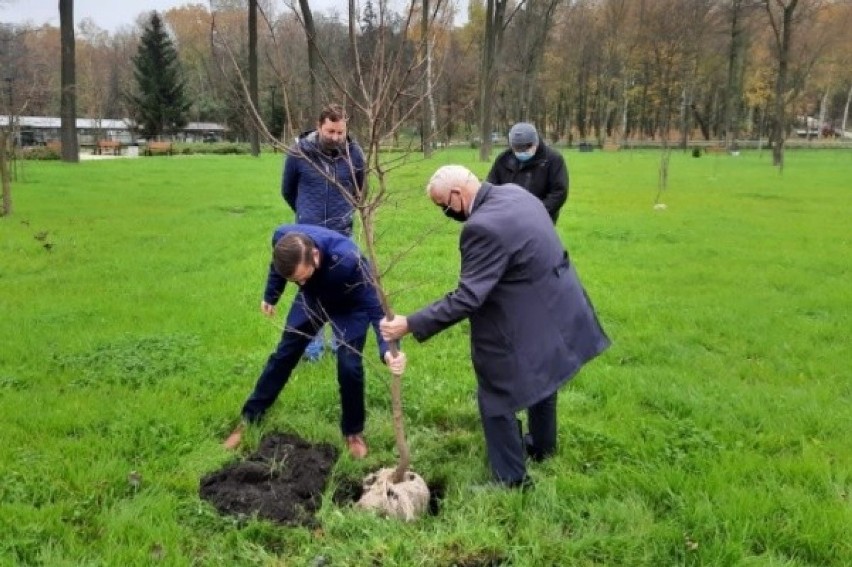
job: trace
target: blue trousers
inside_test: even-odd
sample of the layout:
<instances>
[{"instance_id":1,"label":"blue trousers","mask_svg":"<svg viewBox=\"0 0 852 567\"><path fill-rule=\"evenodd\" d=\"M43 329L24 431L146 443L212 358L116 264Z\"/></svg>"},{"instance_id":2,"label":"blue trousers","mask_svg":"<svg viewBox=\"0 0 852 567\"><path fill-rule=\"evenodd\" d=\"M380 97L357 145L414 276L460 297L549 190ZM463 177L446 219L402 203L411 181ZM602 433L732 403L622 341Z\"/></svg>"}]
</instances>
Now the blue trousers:
<instances>
[{"instance_id":1,"label":"blue trousers","mask_svg":"<svg viewBox=\"0 0 852 567\"><path fill-rule=\"evenodd\" d=\"M288 314L284 331L275 351L270 355L253 391L243 406L242 415L247 422L258 422L275 401L298 363L308 344L325 322L330 321L336 337L340 343L337 353L337 376L341 406L340 428L344 435L362 433L365 421L365 388L362 355L370 322L368 313L359 311L330 315L319 310L307 309L303 297L299 292Z\"/></svg>"},{"instance_id":2,"label":"blue trousers","mask_svg":"<svg viewBox=\"0 0 852 567\"><path fill-rule=\"evenodd\" d=\"M523 437L519 427L519 422L513 414L486 417L481 416L486 443L488 458L495 481L511 486L520 486L527 480L525 461L526 457L541 460L554 454L556 450L557 421L556 416L557 394L555 392L527 409L529 434Z\"/></svg>"},{"instance_id":3,"label":"blue trousers","mask_svg":"<svg viewBox=\"0 0 852 567\"><path fill-rule=\"evenodd\" d=\"M326 340L324 326L317 333L307 346L304 355L306 359L316 361L322 356L324 350L328 345L332 352L336 352L338 346L337 341L333 333L330 341L326 344Z\"/></svg>"}]
</instances>

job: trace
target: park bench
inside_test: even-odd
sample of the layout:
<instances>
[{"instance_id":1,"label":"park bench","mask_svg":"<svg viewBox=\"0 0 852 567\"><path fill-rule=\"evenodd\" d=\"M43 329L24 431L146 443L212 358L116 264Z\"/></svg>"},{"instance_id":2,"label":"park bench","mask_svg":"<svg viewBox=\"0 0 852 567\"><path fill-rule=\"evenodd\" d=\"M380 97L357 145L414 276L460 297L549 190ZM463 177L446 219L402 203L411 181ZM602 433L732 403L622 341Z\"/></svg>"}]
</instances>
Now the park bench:
<instances>
[{"instance_id":1,"label":"park bench","mask_svg":"<svg viewBox=\"0 0 852 567\"><path fill-rule=\"evenodd\" d=\"M607 141L603 144L602 149L604 151L616 151L620 150L620 145L616 143Z\"/></svg>"},{"instance_id":2,"label":"park bench","mask_svg":"<svg viewBox=\"0 0 852 567\"><path fill-rule=\"evenodd\" d=\"M145 156L150 156L157 154L162 154L173 155L173 146L172 142L162 141L151 141L147 143L144 153Z\"/></svg>"},{"instance_id":3,"label":"park bench","mask_svg":"<svg viewBox=\"0 0 852 567\"><path fill-rule=\"evenodd\" d=\"M121 155L121 142L114 140L100 140L96 142L95 153L97 155L105 155L108 153L116 156Z\"/></svg>"},{"instance_id":4,"label":"park bench","mask_svg":"<svg viewBox=\"0 0 852 567\"><path fill-rule=\"evenodd\" d=\"M709 146L705 146L704 150L706 154L720 154L727 153L727 148L723 145L713 145Z\"/></svg>"}]
</instances>

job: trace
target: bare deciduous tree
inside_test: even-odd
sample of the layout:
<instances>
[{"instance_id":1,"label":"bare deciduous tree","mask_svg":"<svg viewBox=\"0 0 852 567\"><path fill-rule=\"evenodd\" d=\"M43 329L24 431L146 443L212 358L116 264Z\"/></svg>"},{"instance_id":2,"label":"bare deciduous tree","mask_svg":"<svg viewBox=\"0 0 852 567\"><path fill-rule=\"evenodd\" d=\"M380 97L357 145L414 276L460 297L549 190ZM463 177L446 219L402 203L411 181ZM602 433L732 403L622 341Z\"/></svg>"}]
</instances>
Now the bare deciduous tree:
<instances>
[{"instance_id":1,"label":"bare deciduous tree","mask_svg":"<svg viewBox=\"0 0 852 567\"><path fill-rule=\"evenodd\" d=\"M486 0L484 36L482 43L481 65L479 81L479 132L481 143L479 155L481 161L489 161L491 149L492 114L496 77L496 70L497 62L507 21L508 0ZM519 7L525 2L520 0Z\"/></svg>"},{"instance_id":2,"label":"bare deciduous tree","mask_svg":"<svg viewBox=\"0 0 852 567\"><path fill-rule=\"evenodd\" d=\"M774 112L772 122L773 164L783 170L784 146L786 135L787 120L786 113L786 97L791 47L793 40L793 17L800 0L764 0L764 5L771 25L775 43L777 62L777 71L774 95Z\"/></svg>"},{"instance_id":3,"label":"bare deciduous tree","mask_svg":"<svg viewBox=\"0 0 852 567\"><path fill-rule=\"evenodd\" d=\"M79 162L79 152L76 123L76 96L75 41L73 11L73 0L59 0L61 43L61 135L62 146L61 150L62 160L66 162Z\"/></svg>"},{"instance_id":4,"label":"bare deciduous tree","mask_svg":"<svg viewBox=\"0 0 852 567\"><path fill-rule=\"evenodd\" d=\"M248 5L248 52L249 98L253 107L258 108L258 64L257 45L258 41L257 26L257 0L249 0ZM257 158L260 154L260 138L258 129L252 127L249 132L251 148L251 154Z\"/></svg>"},{"instance_id":5,"label":"bare deciduous tree","mask_svg":"<svg viewBox=\"0 0 852 567\"><path fill-rule=\"evenodd\" d=\"M409 41L409 33L414 25L419 0L410 0L404 13L392 14L384 2L379 4L375 33L369 36L368 53L362 53L362 37L358 28L355 0L349 0L348 36L352 67L348 76L342 76L331 64L332 55L316 49L327 82L322 88L329 98L344 101L361 125L361 140L367 171L364 177L372 180L350 193L333 177L318 166L318 171L351 202L360 221L363 235L362 247L373 268L372 278L385 314L392 319L393 312L382 282L382 271L379 267L376 245L375 215L388 198L386 173L407 157L387 158L381 150L382 140L397 131L416 116L426 96L422 87L427 68L425 47L430 41ZM395 375L391 381L393 419L399 460L393 476L395 482L401 481L410 464L410 456L404 432L401 391L401 377ZM265 128L256 105L247 104L251 119L261 130L265 139L290 155L301 155L297 145L292 147L278 140ZM434 33L434 19L444 5L444 0L433 0L428 29ZM231 62L236 67L237 59L229 49ZM241 78L246 101L248 87ZM395 354L397 346L392 344L391 349Z\"/></svg>"},{"instance_id":6,"label":"bare deciduous tree","mask_svg":"<svg viewBox=\"0 0 852 567\"><path fill-rule=\"evenodd\" d=\"M299 0L303 29L306 37L308 49L308 61L310 96L310 105L308 115L312 119L319 115L320 105L318 88L319 74L321 66L319 48L317 42L317 33L312 12L308 0Z\"/></svg>"}]
</instances>

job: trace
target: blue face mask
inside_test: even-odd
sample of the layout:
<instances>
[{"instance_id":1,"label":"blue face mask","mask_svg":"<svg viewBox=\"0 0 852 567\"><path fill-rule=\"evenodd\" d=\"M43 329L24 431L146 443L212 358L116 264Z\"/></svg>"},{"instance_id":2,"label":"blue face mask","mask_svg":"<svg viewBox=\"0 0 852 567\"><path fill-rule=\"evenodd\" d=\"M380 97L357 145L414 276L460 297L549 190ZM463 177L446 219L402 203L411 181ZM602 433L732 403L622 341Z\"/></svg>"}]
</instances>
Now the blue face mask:
<instances>
[{"instance_id":1,"label":"blue face mask","mask_svg":"<svg viewBox=\"0 0 852 567\"><path fill-rule=\"evenodd\" d=\"M522 163L527 161L531 159L534 155L534 150L528 150L524 152L514 152L515 157Z\"/></svg>"}]
</instances>

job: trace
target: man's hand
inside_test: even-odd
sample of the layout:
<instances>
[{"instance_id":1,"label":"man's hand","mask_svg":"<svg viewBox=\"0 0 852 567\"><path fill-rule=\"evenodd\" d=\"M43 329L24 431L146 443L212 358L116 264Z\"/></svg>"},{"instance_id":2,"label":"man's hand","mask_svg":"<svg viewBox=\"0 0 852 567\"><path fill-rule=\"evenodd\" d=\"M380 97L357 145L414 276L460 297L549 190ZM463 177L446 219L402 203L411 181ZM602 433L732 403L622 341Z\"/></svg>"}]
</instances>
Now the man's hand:
<instances>
[{"instance_id":1,"label":"man's hand","mask_svg":"<svg viewBox=\"0 0 852 567\"><path fill-rule=\"evenodd\" d=\"M399 340L409 332L407 317L399 315L396 315L391 321L384 317L380 322L380 329L382 337L386 341L390 341Z\"/></svg>"},{"instance_id":2,"label":"man's hand","mask_svg":"<svg viewBox=\"0 0 852 567\"><path fill-rule=\"evenodd\" d=\"M275 306L266 302L267 301L262 301L260 307L262 312L266 315L270 317L274 316L276 311Z\"/></svg>"},{"instance_id":3,"label":"man's hand","mask_svg":"<svg viewBox=\"0 0 852 567\"><path fill-rule=\"evenodd\" d=\"M385 355L384 359L392 374L396 376L400 376L404 373L406 366L406 356L404 352L398 350L396 358L393 356L389 350Z\"/></svg>"}]
</instances>

